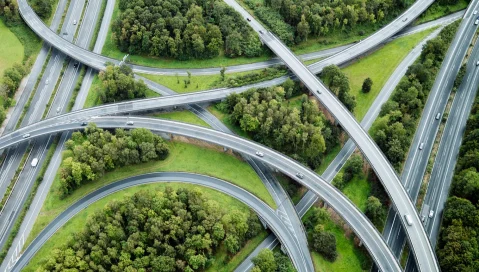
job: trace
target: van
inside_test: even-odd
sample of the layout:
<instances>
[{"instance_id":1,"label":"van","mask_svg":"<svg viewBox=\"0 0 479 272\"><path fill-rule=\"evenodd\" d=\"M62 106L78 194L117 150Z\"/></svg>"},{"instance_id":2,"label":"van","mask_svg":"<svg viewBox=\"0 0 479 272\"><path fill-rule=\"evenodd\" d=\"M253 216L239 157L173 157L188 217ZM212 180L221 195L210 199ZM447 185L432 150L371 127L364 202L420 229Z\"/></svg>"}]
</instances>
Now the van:
<instances>
[{"instance_id":1,"label":"van","mask_svg":"<svg viewBox=\"0 0 479 272\"><path fill-rule=\"evenodd\" d=\"M424 142L419 145L419 150L422 150L424 146Z\"/></svg>"},{"instance_id":2,"label":"van","mask_svg":"<svg viewBox=\"0 0 479 272\"><path fill-rule=\"evenodd\" d=\"M31 165L32 167L36 167L38 163L38 158L33 158L32 162L31 160Z\"/></svg>"},{"instance_id":3,"label":"van","mask_svg":"<svg viewBox=\"0 0 479 272\"><path fill-rule=\"evenodd\" d=\"M411 219L410 215L406 214L405 216L404 214L404 218L407 224L407 225L411 226L413 225L412 218Z\"/></svg>"},{"instance_id":4,"label":"van","mask_svg":"<svg viewBox=\"0 0 479 272\"><path fill-rule=\"evenodd\" d=\"M440 119L441 113L437 113L435 119L438 120Z\"/></svg>"}]
</instances>

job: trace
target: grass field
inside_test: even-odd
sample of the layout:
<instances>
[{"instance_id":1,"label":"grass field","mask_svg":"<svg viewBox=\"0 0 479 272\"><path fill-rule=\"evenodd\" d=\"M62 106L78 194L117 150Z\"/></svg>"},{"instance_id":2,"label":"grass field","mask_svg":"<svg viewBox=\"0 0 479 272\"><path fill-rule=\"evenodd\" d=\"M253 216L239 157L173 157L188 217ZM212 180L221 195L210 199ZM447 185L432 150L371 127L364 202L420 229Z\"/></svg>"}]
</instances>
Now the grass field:
<instances>
[{"instance_id":1,"label":"grass field","mask_svg":"<svg viewBox=\"0 0 479 272\"><path fill-rule=\"evenodd\" d=\"M176 92L181 93L187 93L210 89L215 88L221 79L220 74L214 75L201 76L193 75L191 77L191 83L185 87L184 80L188 80L188 76L167 76L159 75L139 74L142 76L153 81L162 85Z\"/></svg>"},{"instance_id":2,"label":"grass field","mask_svg":"<svg viewBox=\"0 0 479 272\"><path fill-rule=\"evenodd\" d=\"M163 190L167 186L177 189L178 188L198 189L202 191L203 195L210 199L213 199L219 203L221 207L234 208L246 212L248 211L248 207L239 201L218 191L200 186L182 183L168 182L170 183L160 183L144 185L132 187L110 195L94 203L74 217L47 241L45 245L41 248L23 271L35 271L41 264L44 259L48 258L49 254L53 249L61 246L61 241L67 241L71 237L73 233L77 232L82 229L89 215L96 211L101 209L109 202L116 199L121 199L125 197L141 190ZM237 255L230 259L222 247L215 256L215 260L207 271L233 271L241 262L268 234L264 229L258 236L250 240Z\"/></svg>"},{"instance_id":3,"label":"grass field","mask_svg":"<svg viewBox=\"0 0 479 272\"><path fill-rule=\"evenodd\" d=\"M12 67L16 63L21 63L24 58L24 47L21 42L14 33L10 31L8 27L4 24L3 20L0 20L0 36L2 40L0 43L0 84L2 84L3 76L4 71L8 68Z\"/></svg>"},{"instance_id":4,"label":"grass field","mask_svg":"<svg viewBox=\"0 0 479 272\"><path fill-rule=\"evenodd\" d=\"M416 25L437 19L460 10L467 8L469 1L463 0L459 0L456 4L452 5L446 5L448 6L441 5L437 2L432 4L414 23Z\"/></svg>"},{"instance_id":5,"label":"grass field","mask_svg":"<svg viewBox=\"0 0 479 272\"><path fill-rule=\"evenodd\" d=\"M181 111L165 112L151 114L151 116L158 118L169 120L173 120L188 123L205 127L210 128L212 127L209 125L204 121L196 115L192 113L193 112L186 110Z\"/></svg>"},{"instance_id":6,"label":"grass field","mask_svg":"<svg viewBox=\"0 0 479 272\"><path fill-rule=\"evenodd\" d=\"M361 264L367 260L367 257L363 251L355 247L353 238L346 237L343 228L331 220L329 220L324 225L324 229L333 233L336 238L338 257L333 263L325 259L319 254L311 250L311 254L315 268L315 271L326 272L357 272L368 271L361 269ZM303 218L303 222L311 215L311 211L310 209Z\"/></svg>"},{"instance_id":7,"label":"grass field","mask_svg":"<svg viewBox=\"0 0 479 272\"><path fill-rule=\"evenodd\" d=\"M403 37L395 40L369 55L361 58L356 62L343 69L350 81L351 93L356 97L357 105L354 114L358 121L362 119L381 90L386 82L399 64L406 56L410 51L415 46L435 29L430 29L412 35ZM370 93L364 93L361 91L362 83L368 77L372 78L373 84Z\"/></svg>"},{"instance_id":8,"label":"grass field","mask_svg":"<svg viewBox=\"0 0 479 272\"><path fill-rule=\"evenodd\" d=\"M39 216L27 241L27 245L46 225L69 206L82 197L95 190L105 185L131 176L158 171L182 171L209 175L229 181L253 193L272 207L277 208L268 191L254 171L248 164L228 154L207 148L180 142L170 142L170 155L165 161L154 161L137 165L128 166L117 169L115 171L107 173L99 179L93 182L84 184L73 192L71 195L64 199L60 199L58 191L60 181L58 172L56 177L48 194ZM71 155L70 151L64 151L64 158Z\"/></svg>"},{"instance_id":9,"label":"grass field","mask_svg":"<svg viewBox=\"0 0 479 272\"><path fill-rule=\"evenodd\" d=\"M364 174L360 174L359 176L355 176L349 183L348 182L342 191L362 212L365 212L367 203L367 199L370 195L371 189L371 185L367 178Z\"/></svg>"}]
</instances>

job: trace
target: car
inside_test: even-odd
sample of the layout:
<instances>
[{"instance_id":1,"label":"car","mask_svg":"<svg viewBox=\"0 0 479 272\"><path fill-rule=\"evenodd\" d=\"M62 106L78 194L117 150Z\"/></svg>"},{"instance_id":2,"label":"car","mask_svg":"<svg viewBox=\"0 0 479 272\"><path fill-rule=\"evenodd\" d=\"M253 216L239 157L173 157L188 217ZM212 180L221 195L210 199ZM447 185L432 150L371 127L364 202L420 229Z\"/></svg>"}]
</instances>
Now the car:
<instances>
[{"instance_id":1,"label":"car","mask_svg":"<svg viewBox=\"0 0 479 272\"><path fill-rule=\"evenodd\" d=\"M474 10L473 15L475 15L479 12L477 10Z\"/></svg>"},{"instance_id":2,"label":"car","mask_svg":"<svg viewBox=\"0 0 479 272\"><path fill-rule=\"evenodd\" d=\"M76 25L77 23L77 21L75 20L73 20L73 25Z\"/></svg>"},{"instance_id":3,"label":"car","mask_svg":"<svg viewBox=\"0 0 479 272\"><path fill-rule=\"evenodd\" d=\"M422 142L421 144L420 142L419 149L420 150L422 150L424 147L424 142Z\"/></svg>"},{"instance_id":4,"label":"car","mask_svg":"<svg viewBox=\"0 0 479 272\"><path fill-rule=\"evenodd\" d=\"M412 226L413 224L411 216L407 214L404 215L405 222L406 220L407 225Z\"/></svg>"},{"instance_id":5,"label":"car","mask_svg":"<svg viewBox=\"0 0 479 272\"><path fill-rule=\"evenodd\" d=\"M38 158L33 158L31 162L31 166L33 167L36 167L38 163Z\"/></svg>"},{"instance_id":6,"label":"car","mask_svg":"<svg viewBox=\"0 0 479 272\"><path fill-rule=\"evenodd\" d=\"M478 25L479 23L479 18L477 18L474 23L474 25Z\"/></svg>"},{"instance_id":7,"label":"car","mask_svg":"<svg viewBox=\"0 0 479 272\"><path fill-rule=\"evenodd\" d=\"M434 215L434 210L430 210L429 215L428 214L429 218L432 218Z\"/></svg>"},{"instance_id":8,"label":"car","mask_svg":"<svg viewBox=\"0 0 479 272\"><path fill-rule=\"evenodd\" d=\"M477 61L476 64L476 66L479 66L479 61Z\"/></svg>"},{"instance_id":9,"label":"car","mask_svg":"<svg viewBox=\"0 0 479 272\"><path fill-rule=\"evenodd\" d=\"M89 123L85 121L81 123L81 126L87 126L88 124Z\"/></svg>"},{"instance_id":10,"label":"car","mask_svg":"<svg viewBox=\"0 0 479 272\"><path fill-rule=\"evenodd\" d=\"M49 79L46 79L45 84L45 85L49 85Z\"/></svg>"},{"instance_id":11,"label":"car","mask_svg":"<svg viewBox=\"0 0 479 272\"><path fill-rule=\"evenodd\" d=\"M261 34L264 34L262 30L259 30L260 35Z\"/></svg>"},{"instance_id":12,"label":"car","mask_svg":"<svg viewBox=\"0 0 479 272\"><path fill-rule=\"evenodd\" d=\"M435 119L438 120L440 119L441 115L441 113L437 113Z\"/></svg>"},{"instance_id":13,"label":"car","mask_svg":"<svg viewBox=\"0 0 479 272\"><path fill-rule=\"evenodd\" d=\"M402 20L404 22L405 22L409 19L407 17Z\"/></svg>"},{"instance_id":14,"label":"car","mask_svg":"<svg viewBox=\"0 0 479 272\"><path fill-rule=\"evenodd\" d=\"M60 112L62 108L59 106L58 108L57 106L56 112L57 114L60 113Z\"/></svg>"},{"instance_id":15,"label":"car","mask_svg":"<svg viewBox=\"0 0 479 272\"><path fill-rule=\"evenodd\" d=\"M245 19L249 22L251 22L251 19L248 17Z\"/></svg>"},{"instance_id":16,"label":"car","mask_svg":"<svg viewBox=\"0 0 479 272\"><path fill-rule=\"evenodd\" d=\"M323 93L319 90L315 91L319 94L321 94Z\"/></svg>"},{"instance_id":17,"label":"car","mask_svg":"<svg viewBox=\"0 0 479 272\"><path fill-rule=\"evenodd\" d=\"M133 121L129 121L125 124L130 125L134 125L134 122Z\"/></svg>"},{"instance_id":18,"label":"car","mask_svg":"<svg viewBox=\"0 0 479 272\"><path fill-rule=\"evenodd\" d=\"M424 215L421 216L421 221L424 222L425 222L426 216Z\"/></svg>"},{"instance_id":19,"label":"car","mask_svg":"<svg viewBox=\"0 0 479 272\"><path fill-rule=\"evenodd\" d=\"M301 179L305 178L303 177L305 176L301 173L296 173L296 176Z\"/></svg>"},{"instance_id":20,"label":"car","mask_svg":"<svg viewBox=\"0 0 479 272\"><path fill-rule=\"evenodd\" d=\"M63 32L63 35L68 35L68 33L67 32Z\"/></svg>"},{"instance_id":21,"label":"car","mask_svg":"<svg viewBox=\"0 0 479 272\"><path fill-rule=\"evenodd\" d=\"M73 68L77 68L79 64L78 62L75 62L73 66L75 67Z\"/></svg>"},{"instance_id":22,"label":"car","mask_svg":"<svg viewBox=\"0 0 479 272\"><path fill-rule=\"evenodd\" d=\"M30 135L29 133L26 134L25 135L24 133L23 138L27 138L31 136Z\"/></svg>"},{"instance_id":23,"label":"car","mask_svg":"<svg viewBox=\"0 0 479 272\"><path fill-rule=\"evenodd\" d=\"M259 151L255 151L257 152L255 154L260 157L263 157L264 155L265 154Z\"/></svg>"}]
</instances>

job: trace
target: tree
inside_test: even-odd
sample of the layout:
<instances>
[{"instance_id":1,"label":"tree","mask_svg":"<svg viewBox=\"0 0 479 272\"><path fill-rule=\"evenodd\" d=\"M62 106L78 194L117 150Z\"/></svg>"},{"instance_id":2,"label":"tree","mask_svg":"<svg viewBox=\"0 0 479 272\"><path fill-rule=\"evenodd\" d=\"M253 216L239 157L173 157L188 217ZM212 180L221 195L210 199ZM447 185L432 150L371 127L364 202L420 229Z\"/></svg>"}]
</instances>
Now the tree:
<instances>
[{"instance_id":1,"label":"tree","mask_svg":"<svg viewBox=\"0 0 479 272\"><path fill-rule=\"evenodd\" d=\"M362 85L362 89L363 93L369 93L369 92L371 89L373 83L372 79L368 77L368 78L365 79Z\"/></svg>"},{"instance_id":2,"label":"tree","mask_svg":"<svg viewBox=\"0 0 479 272\"><path fill-rule=\"evenodd\" d=\"M379 199L374 196L370 196L367 201L365 214L374 222L378 222L385 216L383 206Z\"/></svg>"},{"instance_id":3,"label":"tree","mask_svg":"<svg viewBox=\"0 0 479 272\"><path fill-rule=\"evenodd\" d=\"M302 41L303 40L307 40L307 38L310 32L310 28L309 24L306 20L304 13L302 16L301 14L301 21L298 23L297 28L298 34Z\"/></svg>"},{"instance_id":4,"label":"tree","mask_svg":"<svg viewBox=\"0 0 479 272\"><path fill-rule=\"evenodd\" d=\"M257 256L252 259L253 264L261 269L260 270L260 271L265 272L275 272L277 268L277 263L276 263L274 255L272 251L268 249L262 249L258 254Z\"/></svg>"},{"instance_id":5,"label":"tree","mask_svg":"<svg viewBox=\"0 0 479 272\"><path fill-rule=\"evenodd\" d=\"M222 81L226 80L225 79L225 74L226 68L223 66L220 71L220 73Z\"/></svg>"},{"instance_id":6,"label":"tree","mask_svg":"<svg viewBox=\"0 0 479 272\"><path fill-rule=\"evenodd\" d=\"M312 245L313 249L325 257L329 261L333 262L337 259L336 239L334 235L330 231L325 231L323 225L318 224L315 227L312 234L312 241L313 241Z\"/></svg>"}]
</instances>

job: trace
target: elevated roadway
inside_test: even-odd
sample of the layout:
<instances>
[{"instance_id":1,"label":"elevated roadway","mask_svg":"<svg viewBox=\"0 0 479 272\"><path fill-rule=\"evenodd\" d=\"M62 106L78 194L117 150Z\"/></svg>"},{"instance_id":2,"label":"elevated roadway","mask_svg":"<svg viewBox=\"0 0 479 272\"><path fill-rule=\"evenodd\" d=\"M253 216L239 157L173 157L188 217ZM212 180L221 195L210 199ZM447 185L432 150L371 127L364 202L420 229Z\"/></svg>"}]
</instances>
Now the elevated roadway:
<instances>
[{"instance_id":1,"label":"elevated roadway","mask_svg":"<svg viewBox=\"0 0 479 272\"><path fill-rule=\"evenodd\" d=\"M212 177L196 174L173 172L160 173L162 172L131 177L126 179L109 184L87 195L79 200L69 207L52 221L27 248L10 271L20 271L31 259L35 254L55 232L68 222L73 216L97 201L111 194L130 187L135 186L160 182L180 182L198 185L208 187L220 191L241 201L257 213L268 225L270 229L274 232L285 247L286 250L296 264L302 261L293 258L300 255L300 248L292 234L276 212L264 202L249 192L237 186L225 181ZM309 271L300 269L298 271Z\"/></svg>"},{"instance_id":2,"label":"elevated roadway","mask_svg":"<svg viewBox=\"0 0 479 272\"><path fill-rule=\"evenodd\" d=\"M263 152L264 157L257 157L263 162L275 168L299 182L330 204L347 222L367 247L378 266L384 271L399 271L400 267L397 261L374 226L351 201L338 190L325 181L313 171L299 163L278 152L254 142L235 136L202 127L176 122L157 119L133 117L96 117L89 120L104 128L133 128L126 124L127 120L135 122L133 127L141 127L157 131L199 139L233 149L243 154L255 157L257 151ZM63 131L80 129L84 128L81 124L89 119L79 120L47 126L29 132L31 138ZM29 140L18 135L8 139L0 138L0 149L10 145ZM303 178L298 178L297 173L304 174Z\"/></svg>"}]
</instances>

